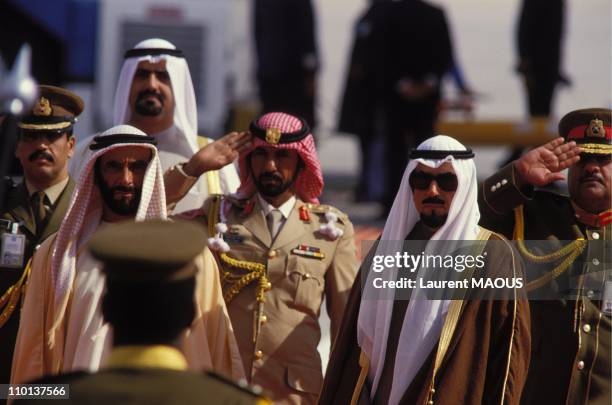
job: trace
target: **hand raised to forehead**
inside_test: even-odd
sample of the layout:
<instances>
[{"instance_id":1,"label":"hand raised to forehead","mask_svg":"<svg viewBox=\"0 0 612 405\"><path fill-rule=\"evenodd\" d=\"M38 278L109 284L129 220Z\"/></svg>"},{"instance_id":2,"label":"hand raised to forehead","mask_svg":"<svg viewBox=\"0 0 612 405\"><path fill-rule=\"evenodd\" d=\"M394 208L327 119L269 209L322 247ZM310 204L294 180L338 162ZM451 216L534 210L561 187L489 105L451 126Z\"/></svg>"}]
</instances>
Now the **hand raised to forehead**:
<instances>
[{"instance_id":1,"label":"hand raised to forehead","mask_svg":"<svg viewBox=\"0 0 612 405\"><path fill-rule=\"evenodd\" d=\"M205 146L195 153L184 167L185 172L190 176L197 177L208 171L214 170L218 170L231 163L238 158L240 152L251 146L250 145L252 135L248 132L232 132Z\"/></svg>"},{"instance_id":2,"label":"hand raised to forehead","mask_svg":"<svg viewBox=\"0 0 612 405\"><path fill-rule=\"evenodd\" d=\"M581 148L574 142L564 143L564 139L561 136L552 141L532 150L514 162L514 166L519 177L519 182L526 183L537 186L543 186L558 180L564 180L565 176L560 172L578 162L580 159Z\"/></svg>"}]
</instances>

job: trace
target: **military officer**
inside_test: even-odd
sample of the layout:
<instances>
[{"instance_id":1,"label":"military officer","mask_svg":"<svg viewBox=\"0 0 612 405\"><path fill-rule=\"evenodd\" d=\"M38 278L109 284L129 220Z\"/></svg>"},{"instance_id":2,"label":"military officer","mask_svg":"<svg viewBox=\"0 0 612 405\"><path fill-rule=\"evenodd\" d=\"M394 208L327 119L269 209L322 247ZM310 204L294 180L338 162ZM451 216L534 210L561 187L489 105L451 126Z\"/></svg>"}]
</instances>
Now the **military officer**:
<instances>
[{"instance_id":1,"label":"military officer","mask_svg":"<svg viewBox=\"0 0 612 405\"><path fill-rule=\"evenodd\" d=\"M77 116L83 111L83 101L76 94L58 87L40 85L39 96L32 110L18 122L18 137L15 154L22 166L24 175L23 181L9 189L4 212L0 216L1 249L0 256L0 383L9 383L13 349L18 328L21 297L28 274L27 264L35 249L46 237L57 231L66 211L75 184L68 174L67 166L74 149L75 139L73 135L73 127Z\"/></svg>"},{"instance_id":2,"label":"military officer","mask_svg":"<svg viewBox=\"0 0 612 405\"><path fill-rule=\"evenodd\" d=\"M46 399L16 401L16 403L101 404L202 404L269 404L269 402L252 391L214 374L187 371L187 361L177 346L182 332L191 325L196 315L194 296L198 267L195 260L206 245L206 234L200 225L184 221L172 222L159 219L140 222L127 221L103 227L91 238L88 247L92 256L103 262L102 270L106 277L106 291L101 305L104 318L114 330L113 348L105 368L95 373L80 371L40 378L35 384L70 384L68 398L50 402Z\"/></svg>"},{"instance_id":3,"label":"military officer","mask_svg":"<svg viewBox=\"0 0 612 405\"><path fill-rule=\"evenodd\" d=\"M322 301L324 297L331 320L332 341L336 337L350 289L356 274L356 262L353 227L346 215L333 207L319 204L317 198L322 191L323 179L312 136L305 120L283 113L267 113L253 122L250 128L253 138L251 148L242 152L239 159L241 182L236 198L220 197L209 199L202 210L191 215L205 223L211 234L208 245L217 253L225 297L247 375L251 383L262 386L276 403L315 404L322 384L321 360L316 348L322 335L318 321Z\"/></svg>"},{"instance_id":4,"label":"military officer","mask_svg":"<svg viewBox=\"0 0 612 405\"><path fill-rule=\"evenodd\" d=\"M601 107L573 111L564 116L559 123L559 132L565 139L559 138L533 150L486 180L480 193L482 218L481 224L515 239L526 262L547 269L542 272L528 272L528 286L531 302L532 354L527 381L522 397L522 404L611 404L611 353L612 279L610 275L610 243L612 232L612 111ZM559 171L568 168L569 198L538 188L565 177ZM526 242L547 240L550 248L538 247Z\"/></svg>"}]
</instances>

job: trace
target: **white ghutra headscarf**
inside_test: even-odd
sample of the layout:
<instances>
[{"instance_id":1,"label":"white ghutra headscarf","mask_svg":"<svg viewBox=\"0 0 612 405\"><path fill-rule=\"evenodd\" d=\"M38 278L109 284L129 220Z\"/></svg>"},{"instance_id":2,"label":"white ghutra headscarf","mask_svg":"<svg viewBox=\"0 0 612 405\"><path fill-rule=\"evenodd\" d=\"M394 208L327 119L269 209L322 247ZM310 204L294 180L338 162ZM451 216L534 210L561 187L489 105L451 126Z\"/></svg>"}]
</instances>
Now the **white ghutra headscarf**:
<instances>
[{"instance_id":1,"label":"white ghutra headscarf","mask_svg":"<svg viewBox=\"0 0 612 405\"><path fill-rule=\"evenodd\" d=\"M183 135L181 141L186 143L190 151L188 158L198 150L197 134L198 128L196 97L191 77L187 63L184 57L161 53L157 55L146 54L146 50L155 50L159 52L163 50L177 51L176 47L168 41L156 38L142 41L131 50L142 50L145 54L127 57L124 62L120 73L115 95L113 120L114 126L129 122L131 110L129 103L129 97L135 72L139 63L145 61L152 63L156 63L166 60L166 69L169 75L175 100L174 117L174 124ZM163 142L163 139L158 139L158 142ZM163 150L162 145L158 147Z\"/></svg>"},{"instance_id":2,"label":"white ghutra headscarf","mask_svg":"<svg viewBox=\"0 0 612 405\"><path fill-rule=\"evenodd\" d=\"M78 252L83 248L93 233L99 226L102 216L102 199L94 178L94 167L98 158L112 150L128 147L144 148L151 151L152 156L146 170L141 191L141 198L134 220L139 221L152 218L159 218L166 219L167 215L163 175L156 147L150 143L125 140L121 142L109 142L108 146L94 151L89 150L88 158L79 178L63 221L58 231L51 253L51 275L53 286L55 313L59 315L54 321L49 335L54 337L54 330L61 323L75 277ZM109 129L95 139L99 141L106 137L118 137L123 136L148 138L145 133L134 127L127 125L120 125Z\"/></svg>"},{"instance_id":3,"label":"white ghutra headscarf","mask_svg":"<svg viewBox=\"0 0 612 405\"><path fill-rule=\"evenodd\" d=\"M376 251L376 255L391 255L402 251L405 238L421 218L413 202L413 195L409 182L409 176L419 163L436 168L447 162L451 162L458 180L458 186L451 204L447 220L429 240L476 240L479 230L478 223L480 216L477 200L477 178L475 165L473 159L456 159L451 154L441 159L412 159L407 166ZM417 289L412 294L403 322L397 347L390 400L390 404L397 404L439 339L440 333L449 304L449 300L430 300L423 297L424 292ZM380 273L370 272L364 288L357 324L357 334L358 344L370 360L369 379L372 386L370 394L373 399L384 367L388 338L395 294L393 290L374 291L372 285L372 277L380 277L384 280L396 280L398 268L389 268ZM439 135L425 141L418 146L418 151L467 151L466 147L453 138L443 135Z\"/></svg>"}]
</instances>

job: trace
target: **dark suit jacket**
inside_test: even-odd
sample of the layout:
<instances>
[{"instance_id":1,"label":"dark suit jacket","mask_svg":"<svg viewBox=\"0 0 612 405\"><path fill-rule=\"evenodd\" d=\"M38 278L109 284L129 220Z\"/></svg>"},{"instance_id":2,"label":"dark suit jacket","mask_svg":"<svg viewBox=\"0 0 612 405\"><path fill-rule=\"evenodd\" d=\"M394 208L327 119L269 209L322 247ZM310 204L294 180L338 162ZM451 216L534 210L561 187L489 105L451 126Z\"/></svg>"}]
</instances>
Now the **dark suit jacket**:
<instances>
[{"instance_id":1,"label":"dark suit jacket","mask_svg":"<svg viewBox=\"0 0 612 405\"><path fill-rule=\"evenodd\" d=\"M561 57L561 42L563 34L564 16L564 0L523 0L518 24L517 43L519 58L524 64L519 67L525 74L534 76L538 79L548 79L556 81L559 77L559 68Z\"/></svg>"},{"instance_id":2,"label":"dark suit jacket","mask_svg":"<svg viewBox=\"0 0 612 405\"><path fill-rule=\"evenodd\" d=\"M175 404L188 405L192 404L237 405L265 404L267 402L247 389L243 389L228 380L210 373L199 373L155 368L143 369L116 368L118 369L106 369L96 373L76 372L54 376L44 377L32 383L37 384L69 384L69 399L45 400L24 399L15 401L14 404L73 405L108 405L112 404L131 405L156 405Z\"/></svg>"},{"instance_id":3,"label":"dark suit jacket","mask_svg":"<svg viewBox=\"0 0 612 405\"><path fill-rule=\"evenodd\" d=\"M439 81L445 73L451 69L453 59L451 41L447 21L443 10L420 0L403 0L393 4L387 19L385 38L385 46L383 59L387 91L392 98L397 98L396 86L398 81L403 78L419 82L425 80L428 75L432 75ZM434 106L439 96L439 91L435 95Z\"/></svg>"},{"instance_id":4,"label":"dark suit jacket","mask_svg":"<svg viewBox=\"0 0 612 405\"><path fill-rule=\"evenodd\" d=\"M23 182L13 187L8 191L6 209L0 216L1 219L23 223L19 228L19 233L24 234L26 238L26 243L24 257L24 268L0 268L0 296L19 280L28 261L32 257L37 246L49 236L57 231L66 213L75 184L70 178L65 188L53 207L53 211L41 233L37 235L34 218L30 208L28 192ZM0 330L0 383L9 383L13 351L19 323L20 307L15 309L8 321ZM5 232L4 228L0 226L0 232Z\"/></svg>"},{"instance_id":5,"label":"dark suit jacket","mask_svg":"<svg viewBox=\"0 0 612 405\"><path fill-rule=\"evenodd\" d=\"M314 19L311 0L254 0L254 28L257 59L257 77L276 79L291 77L301 78L305 72L311 73L317 68L308 69L304 64L304 58L309 55L316 57L317 53L315 38Z\"/></svg>"},{"instance_id":6,"label":"dark suit jacket","mask_svg":"<svg viewBox=\"0 0 612 405\"><path fill-rule=\"evenodd\" d=\"M338 127L339 131L356 134L361 137L372 137L376 108L380 101L384 70L381 61L384 48L384 35L385 27L394 4L390 1L374 1L366 12L358 21L355 27L353 47L347 74Z\"/></svg>"}]
</instances>

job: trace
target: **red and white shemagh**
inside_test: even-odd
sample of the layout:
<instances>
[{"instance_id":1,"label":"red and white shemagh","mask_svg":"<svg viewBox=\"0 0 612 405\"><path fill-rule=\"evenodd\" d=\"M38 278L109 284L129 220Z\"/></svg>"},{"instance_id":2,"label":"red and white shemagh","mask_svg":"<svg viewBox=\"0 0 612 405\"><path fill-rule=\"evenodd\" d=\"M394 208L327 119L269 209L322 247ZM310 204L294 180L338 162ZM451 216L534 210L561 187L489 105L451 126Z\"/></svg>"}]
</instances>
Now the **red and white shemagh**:
<instances>
[{"instance_id":1,"label":"red and white shemagh","mask_svg":"<svg viewBox=\"0 0 612 405\"><path fill-rule=\"evenodd\" d=\"M98 227L100 223L102 214L102 201L99 189L95 184L94 173L95 162L101 156L113 150L126 147L146 148L152 151L152 157L146 170L141 192L141 200L134 220L139 221L152 218L167 219L165 192L163 180L163 174L156 147L152 145L143 143L123 143L113 145L99 150L92 154L81 174L71 199L67 212L59 229L51 253L51 276L53 285L54 305L58 309L67 304L67 299L75 276L77 255ZM115 129L121 127L125 130L126 125L112 128ZM61 320L56 318L54 324ZM113 134L106 131L107 136ZM61 314L66 311L55 312Z\"/></svg>"},{"instance_id":2,"label":"red and white shemagh","mask_svg":"<svg viewBox=\"0 0 612 405\"><path fill-rule=\"evenodd\" d=\"M300 141L284 144L270 144L259 138L253 136L252 146L239 155L239 168L241 184L236 194L239 198L250 198L257 190L250 169L247 164L247 156L254 150L259 147L278 149L296 150L305 165L294 182L293 188L300 199L306 202L318 204L318 198L322 191L324 183L321 168L312 134L308 135ZM272 112L264 115L258 119L258 126L264 129L277 128L284 133L296 132L302 128L302 124L299 119L286 113Z\"/></svg>"}]
</instances>

